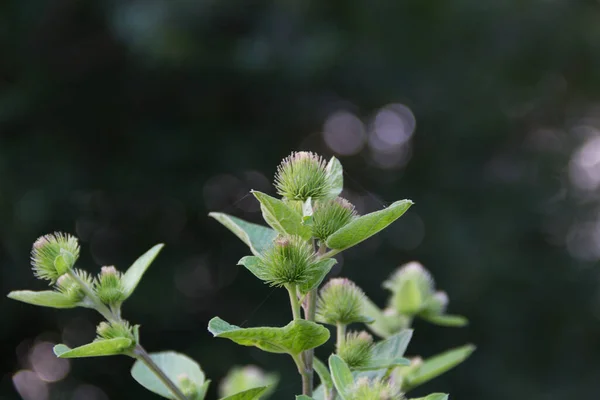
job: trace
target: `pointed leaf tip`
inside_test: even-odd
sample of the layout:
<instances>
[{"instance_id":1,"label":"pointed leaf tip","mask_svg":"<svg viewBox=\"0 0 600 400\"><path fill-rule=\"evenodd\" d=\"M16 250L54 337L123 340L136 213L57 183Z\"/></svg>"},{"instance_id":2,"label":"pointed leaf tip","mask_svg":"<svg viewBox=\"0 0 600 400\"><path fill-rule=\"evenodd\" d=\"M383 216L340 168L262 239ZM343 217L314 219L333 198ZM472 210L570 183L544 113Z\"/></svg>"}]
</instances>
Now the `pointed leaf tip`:
<instances>
[{"instance_id":1,"label":"pointed leaf tip","mask_svg":"<svg viewBox=\"0 0 600 400\"><path fill-rule=\"evenodd\" d=\"M62 309L73 308L77 306L78 304L62 293L55 291L36 291L23 290L19 291L12 291L7 296L8 298L29 304L34 305L53 308Z\"/></svg>"},{"instance_id":2,"label":"pointed leaf tip","mask_svg":"<svg viewBox=\"0 0 600 400\"><path fill-rule=\"evenodd\" d=\"M271 246L278 233L270 228L260 225L248 222L236 217L231 216L223 213L212 212L208 215L215 219L227 228L232 232L249 247L254 255L258 256Z\"/></svg>"},{"instance_id":3,"label":"pointed leaf tip","mask_svg":"<svg viewBox=\"0 0 600 400\"><path fill-rule=\"evenodd\" d=\"M164 246L162 243L154 246L137 259L129 268L123 276L122 281L125 295L125 299L131 295L139 283L144 274L150 265L152 263Z\"/></svg>"},{"instance_id":4,"label":"pointed leaf tip","mask_svg":"<svg viewBox=\"0 0 600 400\"><path fill-rule=\"evenodd\" d=\"M264 393L269 389L269 386L262 387L254 388L237 393L233 395L222 398L219 400L259 400Z\"/></svg>"}]
</instances>

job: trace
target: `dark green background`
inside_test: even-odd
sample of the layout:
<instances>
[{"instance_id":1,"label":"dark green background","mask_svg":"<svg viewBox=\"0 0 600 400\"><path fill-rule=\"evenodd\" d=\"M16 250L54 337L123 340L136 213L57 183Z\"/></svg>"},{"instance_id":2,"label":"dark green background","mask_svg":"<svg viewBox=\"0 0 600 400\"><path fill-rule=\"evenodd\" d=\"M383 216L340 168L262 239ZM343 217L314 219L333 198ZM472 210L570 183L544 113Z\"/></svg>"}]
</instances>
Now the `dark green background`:
<instances>
[{"instance_id":1,"label":"dark green background","mask_svg":"<svg viewBox=\"0 0 600 400\"><path fill-rule=\"evenodd\" d=\"M467 363L415 392L449 391L456 400L522 400L591 399L600 396L600 312L597 223L599 193L596 186L582 190L572 170L580 148L600 134L600 5L597 1L529 0L489 2L473 0L235 1L150 0L144 1L7 0L0 5L0 293L16 289L44 289L44 283L34 280L28 267L29 247L38 236L58 229L78 234L82 243L80 265L93 272L111 263L122 269L153 244L164 241L167 245L124 310L126 318L142 325L142 341L148 350L176 349L196 358L215 385L232 364L254 363L285 376L275 399L290 399L300 388L291 360L209 337L206 322L216 314L237 325L285 324L289 316L286 293L265 286L234 265L247 251L237 239L206 214L213 209L260 221L248 189L271 190L259 173L271 179L279 160L297 148L333 155L320 136L325 120L338 110L352 113L368 124L381 108L396 102L411 108L417 123L406 164L392 169L377 166L368 147L354 156L341 156L348 186L365 199L362 211L372 211L401 198L412 198L417 205L390 230L346 253L340 273L355 280L381 305L386 297L379 284L401 263L416 259L430 269L451 298L450 311L468 316L471 326L456 330L418 323L409 354L431 355L448 347L474 342L479 348ZM57 311L20 304L0 296L0 399L18 399L10 377L25 365L27 348L35 340L59 341L65 327L70 327L75 342L91 340L98 317L88 310ZM109 399L154 398L129 378L130 359L73 360L69 377L51 387L55 399L71 399L71 391L80 384L99 386Z\"/></svg>"}]
</instances>

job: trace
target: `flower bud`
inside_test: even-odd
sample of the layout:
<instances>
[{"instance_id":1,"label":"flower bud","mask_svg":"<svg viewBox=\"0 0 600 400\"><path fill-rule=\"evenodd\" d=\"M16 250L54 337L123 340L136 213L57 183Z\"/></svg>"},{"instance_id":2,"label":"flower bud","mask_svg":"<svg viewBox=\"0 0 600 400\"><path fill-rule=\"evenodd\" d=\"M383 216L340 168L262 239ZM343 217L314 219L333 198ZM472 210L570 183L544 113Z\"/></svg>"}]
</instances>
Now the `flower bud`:
<instances>
[{"instance_id":1,"label":"flower bud","mask_svg":"<svg viewBox=\"0 0 600 400\"><path fill-rule=\"evenodd\" d=\"M275 239L274 245L267 250L261 257L261 261L264 266L264 280L274 286L282 286L288 284L301 284L306 282L310 278L314 265L314 252L311 246L300 237L292 236L281 236Z\"/></svg>"},{"instance_id":2,"label":"flower bud","mask_svg":"<svg viewBox=\"0 0 600 400\"><path fill-rule=\"evenodd\" d=\"M393 292L392 296L390 300L390 306L397 310L399 313L412 316L422 311L431 297L434 289L434 282L429 272L418 262L411 262L398 269L388 280L384 282L383 286Z\"/></svg>"},{"instance_id":3,"label":"flower bud","mask_svg":"<svg viewBox=\"0 0 600 400\"><path fill-rule=\"evenodd\" d=\"M326 164L323 158L311 152L294 152L279 165L275 178L275 184L278 194L287 199L294 200L306 201L309 197L315 200L325 197L328 193L330 186L326 171Z\"/></svg>"},{"instance_id":4,"label":"flower bud","mask_svg":"<svg viewBox=\"0 0 600 400\"><path fill-rule=\"evenodd\" d=\"M367 322L369 319L363 315L363 308L364 292L350 280L345 278L334 278L324 285L319 294L316 311L316 317L319 322L325 323L333 325L341 324L345 325L356 322Z\"/></svg>"},{"instance_id":5,"label":"flower bud","mask_svg":"<svg viewBox=\"0 0 600 400\"><path fill-rule=\"evenodd\" d=\"M324 241L332 234L350 222L356 216L356 212L354 206L344 198L339 197L334 200L329 200L318 202L315 205L312 218L312 230L313 236L323 241Z\"/></svg>"},{"instance_id":6,"label":"flower bud","mask_svg":"<svg viewBox=\"0 0 600 400\"><path fill-rule=\"evenodd\" d=\"M82 301L86 295L80 285L68 274L64 274L58 278L56 283L56 287L59 291L65 295L75 303ZM92 278L86 271L75 269L74 272L77 276L89 286L92 286L93 282Z\"/></svg>"},{"instance_id":7,"label":"flower bud","mask_svg":"<svg viewBox=\"0 0 600 400\"><path fill-rule=\"evenodd\" d=\"M398 388L393 386L389 383L377 378L370 380L366 377L359 377L350 389L346 400L402 400L405 398Z\"/></svg>"},{"instance_id":8,"label":"flower bud","mask_svg":"<svg viewBox=\"0 0 600 400\"><path fill-rule=\"evenodd\" d=\"M429 300L426 306L425 312L429 314L437 315L445 313L449 302L448 295L443 291L437 291Z\"/></svg>"},{"instance_id":9,"label":"flower bud","mask_svg":"<svg viewBox=\"0 0 600 400\"><path fill-rule=\"evenodd\" d=\"M196 384L190 379L189 375L182 373L177 377L178 385L177 385L186 398L193 399L198 395L198 389Z\"/></svg>"},{"instance_id":10,"label":"flower bud","mask_svg":"<svg viewBox=\"0 0 600 400\"><path fill-rule=\"evenodd\" d=\"M122 274L112 266L106 266L101 268L101 272L94 283L94 290L102 302L109 305L119 305L125 298L124 290L122 282Z\"/></svg>"},{"instance_id":11,"label":"flower bud","mask_svg":"<svg viewBox=\"0 0 600 400\"><path fill-rule=\"evenodd\" d=\"M99 339L105 339L124 338L131 339L135 344L135 336L132 328L130 324L126 321L120 322L101 322L97 327L96 331Z\"/></svg>"},{"instance_id":12,"label":"flower bud","mask_svg":"<svg viewBox=\"0 0 600 400\"><path fill-rule=\"evenodd\" d=\"M340 345L336 352L348 365L352 369L363 367L369 364L372 355L371 352L373 345L373 339L371 335L364 331L359 332L351 332L347 333L344 341Z\"/></svg>"},{"instance_id":13,"label":"flower bud","mask_svg":"<svg viewBox=\"0 0 600 400\"><path fill-rule=\"evenodd\" d=\"M56 282L57 279L71 269L79 256L79 247L77 239L73 236L66 234L57 232L57 233L45 235L37 239L33 246L31 254L31 261L35 276L40 279L49 280L51 284Z\"/></svg>"}]
</instances>

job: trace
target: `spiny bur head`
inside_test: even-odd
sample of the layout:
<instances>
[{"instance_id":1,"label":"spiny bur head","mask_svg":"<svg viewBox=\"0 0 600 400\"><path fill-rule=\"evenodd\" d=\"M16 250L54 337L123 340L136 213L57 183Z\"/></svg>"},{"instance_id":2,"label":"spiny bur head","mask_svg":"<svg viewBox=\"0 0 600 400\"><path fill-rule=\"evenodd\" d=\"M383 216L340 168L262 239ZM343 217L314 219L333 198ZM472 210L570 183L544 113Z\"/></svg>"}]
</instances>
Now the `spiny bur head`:
<instances>
[{"instance_id":1,"label":"spiny bur head","mask_svg":"<svg viewBox=\"0 0 600 400\"><path fill-rule=\"evenodd\" d=\"M306 201L309 197L315 200L320 199L326 196L330 188L326 170L326 164L323 158L311 152L294 152L282 161L277 170L275 178L275 186L279 194L283 197L288 199Z\"/></svg>"},{"instance_id":2,"label":"spiny bur head","mask_svg":"<svg viewBox=\"0 0 600 400\"><path fill-rule=\"evenodd\" d=\"M335 325L339 323L345 325L356 322L364 322L368 319L363 315L363 310L364 292L355 284L351 280L344 278L334 278L324 285L320 291L317 302L316 317L319 322Z\"/></svg>"},{"instance_id":3,"label":"spiny bur head","mask_svg":"<svg viewBox=\"0 0 600 400\"><path fill-rule=\"evenodd\" d=\"M122 281L122 274L112 266L103 266L94 283L94 290L102 302L109 305L119 305L125 298L124 289Z\"/></svg>"},{"instance_id":4,"label":"spiny bur head","mask_svg":"<svg viewBox=\"0 0 600 400\"><path fill-rule=\"evenodd\" d=\"M391 384L380 379L376 379L370 380L366 377L362 377L357 379L350 389L347 398L349 400L403 400L405 398L399 389L391 385Z\"/></svg>"},{"instance_id":5,"label":"spiny bur head","mask_svg":"<svg viewBox=\"0 0 600 400\"><path fill-rule=\"evenodd\" d=\"M85 298L85 294L82 289L80 285L68 274L64 274L59 277L56 283L56 289L60 292L65 295L71 300L76 303L81 301ZM92 286L93 282L92 278L86 271L75 269L73 272L83 281L89 286Z\"/></svg>"},{"instance_id":6,"label":"spiny bur head","mask_svg":"<svg viewBox=\"0 0 600 400\"><path fill-rule=\"evenodd\" d=\"M119 322L101 322L97 327L96 332L99 339L106 339L125 338L130 339L135 343L135 336L133 332L133 329L130 324L126 321Z\"/></svg>"},{"instance_id":7,"label":"spiny bur head","mask_svg":"<svg viewBox=\"0 0 600 400\"><path fill-rule=\"evenodd\" d=\"M39 238L34 242L31 254L31 262L35 277L40 279L49 280L51 284L55 283L57 279L71 269L79 256L79 246L77 238L68 234L58 232L45 235Z\"/></svg>"},{"instance_id":8,"label":"spiny bur head","mask_svg":"<svg viewBox=\"0 0 600 400\"><path fill-rule=\"evenodd\" d=\"M350 222L355 218L356 214L354 206L344 198L339 197L334 200L330 200L320 201L315 204L312 220L312 230L313 236L323 241L324 241L332 234Z\"/></svg>"},{"instance_id":9,"label":"spiny bur head","mask_svg":"<svg viewBox=\"0 0 600 400\"><path fill-rule=\"evenodd\" d=\"M389 304L404 314L416 314L422 311L433 295L435 286L434 281L430 273L418 262L411 262L402 266L387 280L382 285L393 293ZM413 299L413 304L407 304L407 298ZM418 295L415 300L413 294ZM411 293L415 291L415 288L417 293Z\"/></svg>"},{"instance_id":10,"label":"spiny bur head","mask_svg":"<svg viewBox=\"0 0 600 400\"><path fill-rule=\"evenodd\" d=\"M347 333L344 341L337 350L337 353L348 365L352 369L368 366L372 355L371 353L373 345L373 339L371 335L364 331L359 332L351 332Z\"/></svg>"},{"instance_id":11,"label":"spiny bur head","mask_svg":"<svg viewBox=\"0 0 600 400\"><path fill-rule=\"evenodd\" d=\"M303 284L310 278L314 268L315 259L314 252L310 245L300 237L294 236L280 236L275 240L273 245L261 256L261 261L265 267L264 270L265 281L269 283L273 286L282 286L288 284Z\"/></svg>"},{"instance_id":12,"label":"spiny bur head","mask_svg":"<svg viewBox=\"0 0 600 400\"><path fill-rule=\"evenodd\" d=\"M195 398L198 394L198 390L196 385L190 378L188 374L182 373L177 378L177 385L182 392L187 398L191 399Z\"/></svg>"},{"instance_id":13,"label":"spiny bur head","mask_svg":"<svg viewBox=\"0 0 600 400\"><path fill-rule=\"evenodd\" d=\"M427 313L433 314L437 315L445 313L448 305L449 301L448 295L443 291L437 291L429 300L427 304L426 309Z\"/></svg>"}]
</instances>

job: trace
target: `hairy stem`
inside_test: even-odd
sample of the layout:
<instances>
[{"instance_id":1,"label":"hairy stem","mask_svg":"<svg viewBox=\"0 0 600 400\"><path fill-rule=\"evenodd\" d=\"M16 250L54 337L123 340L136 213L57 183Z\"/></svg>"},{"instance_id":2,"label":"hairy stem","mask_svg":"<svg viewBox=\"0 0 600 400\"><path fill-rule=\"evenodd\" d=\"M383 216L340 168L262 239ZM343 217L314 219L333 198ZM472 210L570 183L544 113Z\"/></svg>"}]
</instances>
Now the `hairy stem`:
<instances>
[{"instance_id":1,"label":"hairy stem","mask_svg":"<svg viewBox=\"0 0 600 400\"><path fill-rule=\"evenodd\" d=\"M297 355L292 355L302 379L302 390L303 394L310 392L312 396L312 386L311 381L309 378L305 364L303 361L301 356Z\"/></svg>"},{"instance_id":2,"label":"hairy stem","mask_svg":"<svg viewBox=\"0 0 600 400\"><path fill-rule=\"evenodd\" d=\"M153 360L142 346L138 344L135 348L133 352L135 358L145 364L154 374L173 394L178 400L188 400L187 398L168 376L167 376Z\"/></svg>"},{"instance_id":3,"label":"hairy stem","mask_svg":"<svg viewBox=\"0 0 600 400\"><path fill-rule=\"evenodd\" d=\"M296 285L294 284L285 285L288 292L293 316L293 319L296 320L301 318L300 309L300 305L296 291Z\"/></svg>"},{"instance_id":4,"label":"hairy stem","mask_svg":"<svg viewBox=\"0 0 600 400\"><path fill-rule=\"evenodd\" d=\"M115 310L112 310L103 303L85 281L84 281L72 270L70 270L66 273L79 285L86 296L92 303L97 311L109 322L118 322L122 321L120 314L120 307ZM153 361L143 347L138 343L132 352L134 357L144 363L173 394L178 400L188 400L184 394L180 390Z\"/></svg>"},{"instance_id":5,"label":"hairy stem","mask_svg":"<svg viewBox=\"0 0 600 400\"><path fill-rule=\"evenodd\" d=\"M346 332L346 324L338 323L337 326L337 334L336 349L338 352L340 348L343 344L345 340Z\"/></svg>"}]
</instances>

